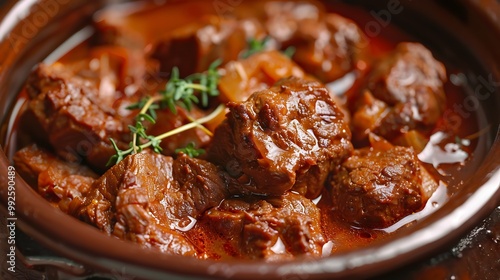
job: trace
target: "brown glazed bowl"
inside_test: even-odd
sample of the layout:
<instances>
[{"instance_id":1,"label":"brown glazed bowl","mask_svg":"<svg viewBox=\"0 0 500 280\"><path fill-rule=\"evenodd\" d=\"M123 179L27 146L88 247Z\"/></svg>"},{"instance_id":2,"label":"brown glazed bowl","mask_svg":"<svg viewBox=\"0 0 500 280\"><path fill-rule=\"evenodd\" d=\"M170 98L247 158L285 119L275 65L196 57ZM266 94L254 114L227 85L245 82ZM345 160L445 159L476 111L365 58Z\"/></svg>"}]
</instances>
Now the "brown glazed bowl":
<instances>
[{"instance_id":1,"label":"brown glazed bowl","mask_svg":"<svg viewBox=\"0 0 500 280\"><path fill-rule=\"evenodd\" d=\"M456 241L468 232L500 204L500 5L496 0L422 1L401 0L365 1L355 0L348 3L375 13L397 4L404 8L403 13L390 15L393 22L461 69L467 69L468 84L470 100L478 102L479 106L473 106L480 122L490 124L489 133L481 140L474 154L474 162L455 179L463 182L460 188L449 187L450 199L442 207L413 226L397 232L389 238L365 248L316 260L296 260L280 263L268 263L256 261L202 261L194 259L168 255L109 237L96 229L77 220L54 208L42 198L18 175L11 183L7 170L11 166L10 155L5 147L7 131L13 124L10 115L18 93L32 67L42 60L73 34L86 26L95 11L112 1L61 0L8 1L0 10L0 102L1 121L0 184L1 209L5 219L8 202L8 185L15 182L15 208L16 228L62 257L61 263L74 264L72 273L82 275L95 272L113 276L127 276L133 279L217 279L224 278L247 279L314 279L365 278L377 275L425 258ZM22 256L18 255L17 261L21 261ZM234 3L238 1L220 1Z\"/></svg>"}]
</instances>

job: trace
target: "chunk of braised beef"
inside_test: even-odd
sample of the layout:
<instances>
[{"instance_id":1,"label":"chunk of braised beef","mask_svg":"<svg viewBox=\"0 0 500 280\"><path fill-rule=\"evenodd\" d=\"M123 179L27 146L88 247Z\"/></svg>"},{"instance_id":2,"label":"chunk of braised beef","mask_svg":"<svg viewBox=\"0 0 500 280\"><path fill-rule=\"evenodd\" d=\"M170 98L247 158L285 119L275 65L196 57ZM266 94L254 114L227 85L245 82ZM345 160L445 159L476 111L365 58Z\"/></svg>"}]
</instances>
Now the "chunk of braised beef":
<instances>
[{"instance_id":1,"label":"chunk of braised beef","mask_svg":"<svg viewBox=\"0 0 500 280\"><path fill-rule=\"evenodd\" d=\"M254 259L279 260L291 259L295 256L309 256L316 257L322 255L322 246L326 242L321 229L319 209L309 200L298 194L288 192L282 196L260 200L256 198L246 201L242 199L228 199L223 201L220 206L208 210L201 220L209 224L209 230L213 230L216 235L229 242L231 251L236 253L239 257Z\"/></svg>"},{"instance_id":2,"label":"chunk of braised beef","mask_svg":"<svg viewBox=\"0 0 500 280\"><path fill-rule=\"evenodd\" d=\"M244 2L241 9L235 9L234 13L237 18L243 18L252 15L262 22L268 35L279 43L290 40L294 35L299 27L300 23L304 20L311 20L320 21L324 20L326 13L324 5L323 5L317 1L272 1L262 0L257 6L251 2Z\"/></svg>"},{"instance_id":3,"label":"chunk of braised beef","mask_svg":"<svg viewBox=\"0 0 500 280\"><path fill-rule=\"evenodd\" d=\"M338 79L357 67L358 61L366 58L367 41L362 31L353 21L334 13L327 13L323 5L314 1L264 1L259 12L254 14L262 21L269 37L273 39L279 49L284 50L289 48L294 50L292 59L308 73L324 82L328 82Z\"/></svg>"},{"instance_id":4,"label":"chunk of braised beef","mask_svg":"<svg viewBox=\"0 0 500 280\"><path fill-rule=\"evenodd\" d=\"M13 159L17 170L26 181L46 199L65 213L71 213L72 209L80 206L81 198L86 196L90 192L93 183L99 176L88 168L78 163L69 163L57 157L48 151L39 147L35 143L16 152Z\"/></svg>"},{"instance_id":5,"label":"chunk of braised beef","mask_svg":"<svg viewBox=\"0 0 500 280\"><path fill-rule=\"evenodd\" d=\"M343 162L338 172L333 174L330 182L332 197L336 213L347 222L360 227L377 228L385 228L395 223L406 216L422 209L430 196L438 186L419 161L413 148L394 146L384 141L376 143L371 147L355 150L353 155Z\"/></svg>"},{"instance_id":6,"label":"chunk of braised beef","mask_svg":"<svg viewBox=\"0 0 500 280\"><path fill-rule=\"evenodd\" d=\"M114 108L113 104L119 97L113 92L112 102L107 102L107 98L102 96L94 84L73 74L71 70L61 64L56 64L49 66L41 64L31 73L26 88L31 98L25 118L25 122L30 126L29 130L33 136L39 138L43 141L49 143L58 155L69 161L80 162L85 159L90 165L98 170L105 170L105 166L109 158L115 152L108 138L114 138L121 148L126 148L130 139L127 125L131 123L133 119L132 115L119 114L119 108Z\"/></svg>"},{"instance_id":7,"label":"chunk of braised beef","mask_svg":"<svg viewBox=\"0 0 500 280\"><path fill-rule=\"evenodd\" d=\"M183 206L176 208L183 209L182 215L188 215L192 217L198 217L207 209L217 206L228 194L225 181L221 170L213 164L207 161L190 157L186 155L181 155L173 162L173 175L175 179L179 184L178 192L183 194L182 200Z\"/></svg>"},{"instance_id":8,"label":"chunk of braised beef","mask_svg":"<svg viewBox=\"0 0 500 280\"><path fill-rule=\"evenodd\" d=\"M225 168L229 175L238 180L241 186L240 193L279 196L292 189L311 198L318 196L329 172L349 156L352 150L349 126L343 121L343 115L331 99L328 90L318 82L308 81L296 78L289 78L281 81L272 88L254 93L246 102L229 102L227 119L215 132L213 141L208 153L209 159Z\"/></svg>"},{"instance_id":9,"label":"chunk of braised beef","mask_svg":"<svg viewBox=\"0 0 500 280\"><path fill-rule=\"evenodd\" d=\"M181 232L175 231L175 224L177 217L172 213L173 209L171 203L177 201L175 197L169 196L178 186L172 175L172 170L173 159L156 154L140 153L128 157L107 171L94 185L94 190L85 201L85 206L80 210L79 214L82 219L96 226L103 231L123 239L130 240L145 246L156 247L165 252L184 255L195 255L195 249L184 237Z\"/></svg>"},{"instance_id":10,"label":"chunk of braised beef","mask_svg":"<svg viewBox=\"0 0 500 280\"><path fill-rule=\"evenodd\" d=\"M175 160L169 157L149 152L141 152L127 157L109 170L92 185L94 189L85 200L84 206L77 211L80 218L106 232L120 238L133 241L147 247L154 247L166 252L183 255L196 255L195 247L184 237L183 232L204 211L219 204L226 196L225 186L216 172L217 168L208 162L196 159L192 159L182 156Z\"/></svg>"},{"instance_id":11,"label":"chunk of braised beef","mask_svg":"<svg viewBox=\"0 0 500 280\"><path fill-rule=\"evenodd\" d=\"M446 104L446 98L443 86L446 79L446 72L443 64L435 59L430 51L420 44L416 43L400 43L394 51L374 66L374 70L369 76L366 87L369 91L364 91L357 102L353 117L353 132L355 140L363 140L371 132L391 140L403 133L414 129L422 131L433 127L441 116Z\"/></svg>"},{"instance_id":12,"label":"chunk of braised beef","mask_svg":"<svg viewBox=\"0 0 500 280\"><path fill-rule=\"evenodd\" d=\"M121 46L112 45L110 46L98 46L90 48L86 59L63 61L67 71L71 70L75 76L96 87L99 91L100 101L112 108L117 108L115 102L124 96L129 97L136 94L141 91L153 91L162 85L159 79L156 75L159 69L158 61L146 58L142 50L138 50Z\"/></svg>"},{"instance_id":13,"label":"chunk of braised beef","mask_svg":"<svg viewBox=\"0 0 500 280\"><path fill-rule=\"evenodd\" d=\"M299 22L297 30L292 38L287 42L283 43L283 48L293 47L295 52L292 58L296 62L308 73L312 74L323 82L330 82L340 78L357 67L358 61L364 59L366 47L366 40L363 33L354 22L337 14L330 13L326 15L324 20L320 21L316 20L303 20Z\"/></svg>"},{"instance_id":14,"label":"chunk of braised beef","mask_svg":"<svg viewBox=\"0 0 500 280\"><path fill-rule=\"evenodd\" d=\"M254 37L263 37L264 33L261 29L260 24L255 21L245 19L240 21L232 19L226 19L216 16L208 16L200 19L200 20L179 28L168 34L166 38L157 43L151 56L160 62L160 70L169 74L173 67L178 67L181 76L183 77L195 73L199 73L208 69L211 63L219 59L224 63L229 61L238 59L239 54L246 48L248 39Z\"/></svg>"}]
</instances>

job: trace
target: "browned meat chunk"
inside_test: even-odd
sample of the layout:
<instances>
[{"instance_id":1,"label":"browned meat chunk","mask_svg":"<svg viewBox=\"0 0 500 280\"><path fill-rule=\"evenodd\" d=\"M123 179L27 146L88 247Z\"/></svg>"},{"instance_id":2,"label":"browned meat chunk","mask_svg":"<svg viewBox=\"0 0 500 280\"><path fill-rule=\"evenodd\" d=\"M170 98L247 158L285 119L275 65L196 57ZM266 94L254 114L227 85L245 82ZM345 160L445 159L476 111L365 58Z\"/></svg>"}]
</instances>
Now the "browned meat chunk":
<instances>
[{"instance_id":1,"label":"browned meat chunk","mask_svg":"<svg viewBox=\"0 0 500 280\"><path fill-rule=\"evenodd\" d=\"M239 20L253 18L262 24L264 31L272 40L272 47L280 47L281 43L289 41L295 35L300 24L304 21L312 20L317 21L323 21L326 14L324 5L316 1L285 1L255 0L250 2L243 1L240 5L224 14L225 18L235 18Z\"/></svg>"},{"instance_id":2,"label":"browned meat chunk","mask_svg":"<svg viewBox=\"0 0 500 280\"><path fill-rule=\"evenodd\" d=\"M323 6L319 3L312 1L267 1L262 4L261 18L267 33L276 43L278 47L283 50L291 47L296 51L291 58L307 72L318 78L323 82L329 82L337 79L356 68L358 60L366 56L367 42L363 33L353 21L333 13L326 13ZM244 16L243 12L240 16Z\"/></svg>"},{"instance_id":3,"label":"browned meat chunk","mask_svg":"<svg viewBox=\"0 0 500 280\"><path fill-rule=\"evenodd\" d=\"M158 72L159 66L157 60L146 59L144 53L140 50L135 50L124 47L116 46L101 46L88 49L88 56L84 59L64 58L59 61L66 66L65 72L71 71L75 76L85 80L85 83L90 84L99 90L99 96L104 104L110 107L116 108L116 100L123 95L128 96L134 95L137 91L141 91L155 90L159 83L159 79L153 76Z\"/></svg>"},{"instance_id":4,"label":"browned meat chunk","mask_svg":"<svg viewBox=\"0 0 500 280\"><path fill-rule=\"evenodd\" d=\"M295 256L322 256L322 245L326 242L321 230L319 209L309 200L300 195L289 192L281 197L271 198L264 200L245 201L241 199L227 199L218 208L209 209L202 219L210 225L209 229L225 241L231 243L226 248L240 257L254 259L278 260L289 259Z\"/></svg>"},{"instance_id":5,"label":"browned meat chunk","mask_svg":"<svg viewBox=\"0 0 500 280\"><path fill-rule=\"evenodd\" d=\"M41 137L52 146L58 155L69 161L81 161L85 159L94 167L99 170L104 170L109 157L114 154L114 150L108 138L116 139L121 148L126 148L129 141L129 134L127 126L133 119L128 115L119 116L112 103L119 98L114 91L110 102L106 102L106 98L102 96L97 88L86 80L74 75L71 70L60 64L49 66L40 64L30 76L26 87L31 98L26 118L30 121L30 132L37 137Z\"/></svg>"},{"instance_id":6,"label":"browned meat chunk","mask_svg":"<svg viewBox=\"0 0 500 280\"><path fill-rule=\"evenodd\" d=\"M446 72L443 64L433 58L432 53L419 43L400 43L392 53L378 64L370 75L367 86L368 92L364 92L357 105L353 118L353 129L354 139L359 140L366 138L367 134L372 132L390 140L404 132L414 129L425 129L433 126L443 113L446 103L446 98L442 84L446 81Z\"/></svg>"},{"instance_id":7,"label":"browned meat chunk","mask_svg":"<svg viewBox=\"0 0 500 280\"><path fill-rule=\"evenodd\" d=\"M219 205L222 200L228 195L223 179L222 172L213 163L199 159L189 157L185 155L180 155L173 163L173 176L180 186L176 193L182 194L177 202L179 206L174 206L177 210L175 216L180 217L188 215L192 217L198 217L206 210L212 207Z\"/></svg>"},{"instance_id":8,"label":"browned meat chunk","mask_svg":"<svg viewBox=\"0 0 500 280\"><path fill-rule=\"evenodd\" d=\"M181 76L186 76L190 74L202 72L208 69L211 63L218 59L225 63L232 60L236 60L241 52L245 49L249 38L258 35L261 37L259 33L260 25L254 21L246 20L239 21L233 20L224 20L216 16L207 16L198 21L173 31L164 40L160 40L156 46L152 56L160 61L160 70L169 74L173 67L178 67ZM253 28L247 26L252 24Z\"/></svg>"},{"instance_id":9,"label":"browned meat chunk","mask_svg":"<svg viewBox=\"0 0 500 280\"><path fill-rule=\"evenodd\" d=\"M381 144L377 143L371 148L364 148L354 151L354 154L343 163L339 171L333 175L331 182L332 190L332 197L337 213L346 221L357 226L375 228L386 228L406 216L422 209L430 195L437 187L436 183L429 175L425 169L420 163L413 149L405 147L393 146L386 142Z\"/></svg>"},{"instance_id":10,"label":"browned meat chunk","mask_svg":"<svg viewBox=\"0 0 500 280\"><path fill-rule=\"evenodd\" d=\"M46 199L66 213L71 212L74 208L78 207L81 200L91 190L91 186L98 176L88 168L75 163L73 164L66 162L58 158L47 151L39 148L35 143L18 151L14 157L14 162L18 171L24 179L42 195Z\"/></svg>"},{"instance_id":11,"label":"browned meat chunk","mask_svg":"<svg viewBox=\"0 0 500 280\"><path fill-rule=\"evenodd\" d=\"M338 79L357 67L357 63L365 55L363 52L366 48L366 44L363 33L354 22L339 15L331 13L326 15L324 21L310 20L304 20L299 23L297 30L291 40L283 44L283 47L293 46L296 51L292 58L296 62L308 73L312 74L324 82L329 82Z\"/></svg>"},{"instance_id":12,"label":"browned meat chunk","mask_svg":"<svg viewBox=\"0 0 500 280\"><path fill-rule=\"evenodd\" d=\"M270 89L254 93L246 102L230 102L226 121L216 130L209 154L209 158L223 167L233 178L237 178L241 185L240 193L249 193L279 196L292 189L311 198L318 196L325 180L332 167L341 163L352 151L349 128L343 120L343 116L330 97L327 89L318 82L307 81L296 78L289 78L282 81Z\"/></svg>"},{"instance_id":13,"label":"browned meat chunk","mask_svg":"<svg viewBox=\"0 0 500 280\"><path fill-rule=\"evenodd\" d=\"M85 206L80 209L78 214L84 220L96 226L106 232L120 238L130 240L148 247L155 247L165 252L183 255L196 255L196 251L193 245L185 239L183 232L202 212L211 207L217 206L226 196L225 186L219 175L215 166L205 161L181 156L175 161L171 158L149 152L145 152L129 156L106 172L93 186L94 189L85 200Z\"/></svg>"}]
</instances>

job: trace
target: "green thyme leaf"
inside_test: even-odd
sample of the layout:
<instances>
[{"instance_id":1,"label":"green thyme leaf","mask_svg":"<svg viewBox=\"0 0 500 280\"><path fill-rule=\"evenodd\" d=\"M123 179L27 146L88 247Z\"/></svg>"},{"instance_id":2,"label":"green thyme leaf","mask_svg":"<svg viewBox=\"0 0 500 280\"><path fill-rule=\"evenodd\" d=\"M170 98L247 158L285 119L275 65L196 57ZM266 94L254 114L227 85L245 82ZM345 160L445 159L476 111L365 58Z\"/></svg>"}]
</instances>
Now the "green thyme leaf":
<instances>
[{"instance_id":1,"label":"green thyme leaf","mask_svg":"<svg viewBox=\"0 0 500 280\"><path fill-rule=\"evenodd\" d=\"M176 153L183 153L192 158L198 157L199 156L205 153L205 150L201 149L197 149L195 148L195 144L192 142L191 142L184 148L180 148L175 150Z\"/></svg>"}]
</instances>

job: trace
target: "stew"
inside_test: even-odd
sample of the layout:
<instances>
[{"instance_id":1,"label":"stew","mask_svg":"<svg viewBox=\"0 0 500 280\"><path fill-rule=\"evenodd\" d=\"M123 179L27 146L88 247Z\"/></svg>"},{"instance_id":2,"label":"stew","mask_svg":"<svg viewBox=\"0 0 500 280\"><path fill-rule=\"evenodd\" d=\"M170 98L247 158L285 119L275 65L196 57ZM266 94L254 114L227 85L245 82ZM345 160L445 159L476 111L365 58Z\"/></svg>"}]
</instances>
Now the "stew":
<instances>
[{"instance_id":1,"label":"stew","mask_svg":"<svg viewBox=\"0 0 500 280\"><path fill-rule=\"evenodd\" d=\"M321 257L358 248L384 238L396 229L411 226L420 210L437 207L446 200L446 186L451 174L469 162L477 134L467 138L467 133L478 130L473 117L462 128L450 125L444 115L451 101L463 98L461 91L450 85L446 68L427 47L391 26L396 38L370 37L351 16L358 20L363 13L353 8L328 6L312 1L178 1L159 4L144 2L110 7L98 12L91 25L92 35L53 63L41 63L31 72L21 95L27 100L20 115L14 163L22 176L52 205L111 236L168 253L204 259L262 259L275 262L301 256ZM430 147L451 155L443 166L430 160L424 151Z\"/></svg>"}]
</instances>

